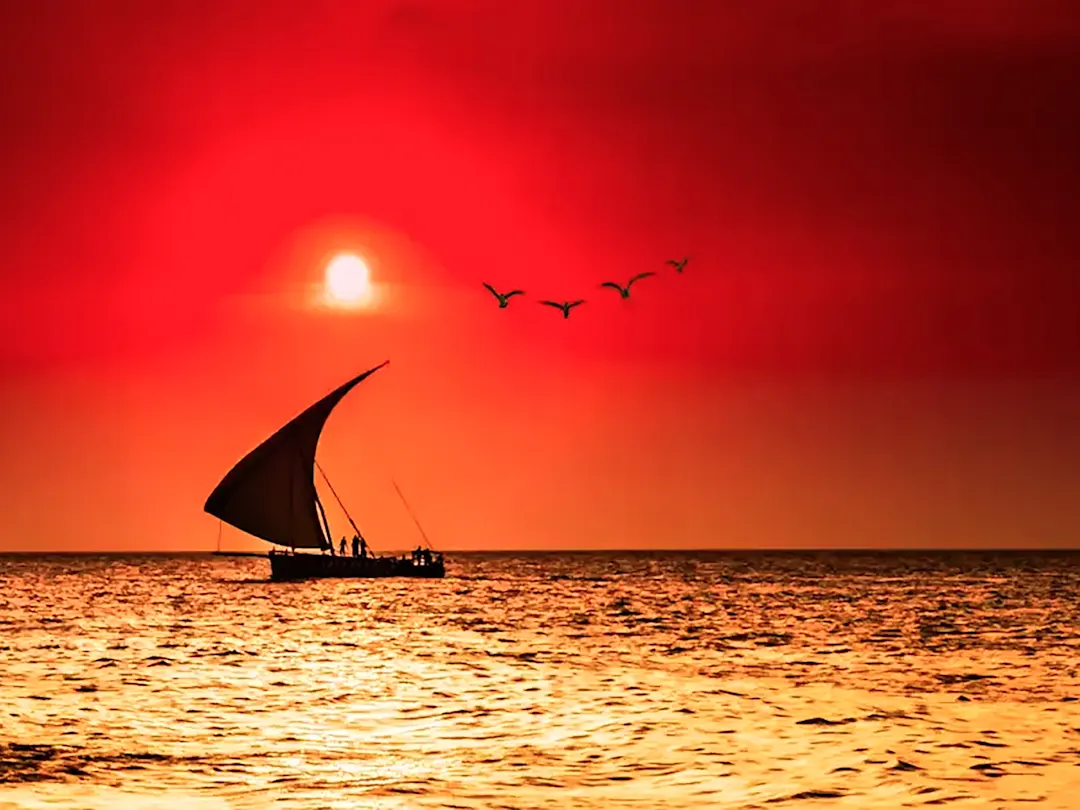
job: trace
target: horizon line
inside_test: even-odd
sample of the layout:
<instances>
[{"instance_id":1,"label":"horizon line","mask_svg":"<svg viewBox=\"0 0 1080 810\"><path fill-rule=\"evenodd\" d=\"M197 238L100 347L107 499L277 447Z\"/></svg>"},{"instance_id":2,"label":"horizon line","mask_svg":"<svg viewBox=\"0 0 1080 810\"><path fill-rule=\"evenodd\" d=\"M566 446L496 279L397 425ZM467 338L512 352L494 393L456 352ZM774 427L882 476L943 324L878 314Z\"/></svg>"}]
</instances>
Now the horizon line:
<instances>
[{"instance_id":1,"label":"horizon line","mask_svg":"<svg viewBox=\"0 0 1080 810\"><path fill-rule=\"evenodd\" d=\"M437 552L447 554L511 554L610 553L616 554L655 553L736 553L754 552L799 553L888 553L1005 552L1009 553L1048 552L1080 553L1080 545L1071 547L1037 546L1013 547L974 546L968 547L787 547L742 547L612 548L583 547L555 549L549 548L507 548L431 549ZM269 551L209 549L165 550L140 549L74 550L0 550L0 556L168 556L226 556L230 555L260 557L266 556ZM408 548L389 550L383 553L408 552Z\"/></svg>"}]
</instances>

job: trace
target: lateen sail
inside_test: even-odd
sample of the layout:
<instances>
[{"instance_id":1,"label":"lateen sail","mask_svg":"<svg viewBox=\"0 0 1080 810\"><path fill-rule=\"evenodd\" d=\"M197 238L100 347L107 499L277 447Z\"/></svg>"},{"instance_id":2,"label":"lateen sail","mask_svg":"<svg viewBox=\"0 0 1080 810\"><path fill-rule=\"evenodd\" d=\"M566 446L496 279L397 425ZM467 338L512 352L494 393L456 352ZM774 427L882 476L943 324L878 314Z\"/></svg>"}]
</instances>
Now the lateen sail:
<instances>
[{"instance_id":1,"label":"lateen sail","mask_svg":"<svg viewBox=\"0 0 1080 810\"><path fill-rule=\"evenodd\" d=\"M316 447L325 422L336 405L352 388L383 366L385 362L347 382L301 413L239 461L220 482L204 504L205 511L241 530L275 544L299 548L326 548L328 543L317 513L314 471Z\"/></svg>"}]
</instances>

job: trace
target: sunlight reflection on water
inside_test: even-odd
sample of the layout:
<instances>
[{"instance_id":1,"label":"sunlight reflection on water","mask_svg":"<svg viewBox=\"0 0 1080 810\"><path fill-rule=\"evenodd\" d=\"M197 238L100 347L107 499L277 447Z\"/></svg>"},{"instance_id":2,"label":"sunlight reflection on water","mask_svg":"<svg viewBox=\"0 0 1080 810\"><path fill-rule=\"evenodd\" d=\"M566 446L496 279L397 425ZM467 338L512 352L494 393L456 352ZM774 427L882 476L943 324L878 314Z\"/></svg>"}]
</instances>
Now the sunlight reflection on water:
<instances>
[{"instance_id":1,"label":"sunlight reflection on water","mask_svg":"<svg viewBox=\"0 0 1080 810\"><path fill-rule=\"evenodd\" d=\"M201 557L0 557L0 687L5 715L0 728L0 808L105 808L550 807L910 806L1032 801L1043 807L1074 807L1070 790L1080 789L1080 609L1080 555L1027 555L585 555L455 555L447 580L266 583L266 560Z\"/></svg>"}]
</instances>

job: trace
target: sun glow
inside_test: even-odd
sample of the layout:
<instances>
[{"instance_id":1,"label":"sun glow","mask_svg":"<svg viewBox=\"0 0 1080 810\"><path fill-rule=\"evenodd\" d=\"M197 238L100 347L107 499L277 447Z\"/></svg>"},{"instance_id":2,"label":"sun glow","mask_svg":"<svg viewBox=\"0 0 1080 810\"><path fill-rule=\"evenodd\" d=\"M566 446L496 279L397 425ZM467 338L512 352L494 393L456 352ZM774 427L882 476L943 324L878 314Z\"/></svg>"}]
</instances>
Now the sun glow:
<instances>
[{"instance_id":1,"label":"sun glow","mask_svg":"<svg viewBox=\"0 0 1080 810\"><path fill-rule=\"evenodd\" d=\"M327 304L338 307L357 307L367 305L372 293L369 270L365 263L359 256L352 254L338 254L326 266L323 297Z\"/></svg>"}]
</instances>

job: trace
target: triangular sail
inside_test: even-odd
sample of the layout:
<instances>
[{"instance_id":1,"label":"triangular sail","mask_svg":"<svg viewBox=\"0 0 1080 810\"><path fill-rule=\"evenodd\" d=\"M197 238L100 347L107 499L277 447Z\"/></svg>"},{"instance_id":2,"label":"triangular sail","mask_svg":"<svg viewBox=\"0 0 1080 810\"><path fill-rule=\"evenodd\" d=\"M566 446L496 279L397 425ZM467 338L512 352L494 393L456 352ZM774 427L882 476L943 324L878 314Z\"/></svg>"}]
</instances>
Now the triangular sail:
<instances>
[{"instance_id":1,"label":"triangular sail","mask_svg":"<svg viewBox=\"0 0 1080 810\"><path fill-rule=\"evenodd\" d=\"M220 482L204 504L205 511L239 529L271 543L297 548L327 548L328 541L317 513L314 473L316 447L325 422L336 405L352 388L383 366L385 362L347 382L301 413L239 461Z\"/></svg>"}]
</instances>

